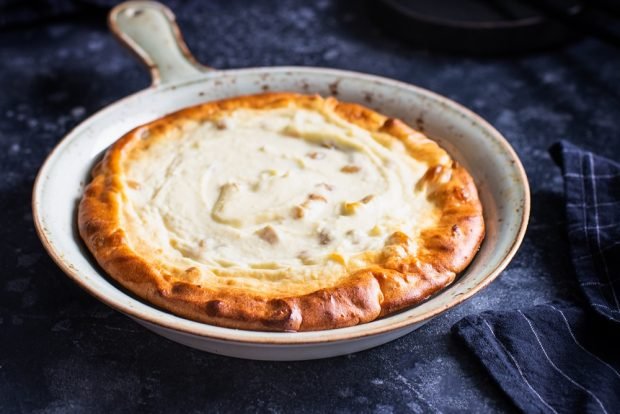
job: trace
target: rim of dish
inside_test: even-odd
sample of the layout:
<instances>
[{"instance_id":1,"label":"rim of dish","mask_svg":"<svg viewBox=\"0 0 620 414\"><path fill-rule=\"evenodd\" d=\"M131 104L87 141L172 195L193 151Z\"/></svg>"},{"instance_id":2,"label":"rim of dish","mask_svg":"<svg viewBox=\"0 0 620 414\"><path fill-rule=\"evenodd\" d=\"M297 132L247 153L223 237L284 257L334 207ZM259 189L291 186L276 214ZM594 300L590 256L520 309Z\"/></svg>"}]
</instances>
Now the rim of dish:
<instances>
[{"instance_id":1,"label":"rim of dish","mask_svg":"<svg viewBox=\"0 0 620 414\"><path fill-rule=\"evenodd\" d=\"M99 110L70 131L54 148L46 158L38 173L33 187L32 202L33 219L38 236L49 255L65 274L90 294L112 308L129 316L163 328L190 335L228 342L270 345L297 345L316 344L349 340L382 334L425 321L458 305L489 285L506 267L516 253L524 237L530 214L530 191L526 173L518 156L508 142L497 130L481 117L458 103L429 90L403 82L378 76L327 68L283 66L210 71L191 79L150 87L121 99ZM402 312L366 323L348 327L328 330L301 332L279 332L240 330L201 323L180 317L154 307L127 294L113 285L119 295L111 297L101 294L72 266L54 246L53 236L46 231L40 210L41 205L38 201L44 179L61 149L85 127L115 108L139 96L159 91L163 93L167 90L202 82L210 78L226 75L232 76L265 71L275 75L298 74L321 74L360 79L377 84L389 85L408 90L436 101L473 121L501 146L517 171L524 197L520 206L521 214L519 226L509 248L497 266L467 291L454 297L444 305L437 306L417 315L406 315L417 311L415 306ZM133 300L145 308L140 310L132 305ZM434 297L446 294L446 289ZM104 279L109 277L97 271Z\"/></svg>"}]
</instances>

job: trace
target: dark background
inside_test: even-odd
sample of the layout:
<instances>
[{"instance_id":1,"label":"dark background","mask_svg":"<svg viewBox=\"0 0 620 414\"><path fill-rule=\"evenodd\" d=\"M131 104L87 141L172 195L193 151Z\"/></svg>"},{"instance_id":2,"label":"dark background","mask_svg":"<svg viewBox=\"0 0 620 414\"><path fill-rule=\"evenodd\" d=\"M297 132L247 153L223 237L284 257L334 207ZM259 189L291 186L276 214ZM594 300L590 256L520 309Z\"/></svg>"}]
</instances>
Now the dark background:
<instances>
[{"instance_id":1,"label":"dark background","mask_svg":"<svg viewBox=\"0 0 620 414\"><path fill-rule=\"evenodd\" d=\"M525 56L494 58L461 57L418 50L381 31L360 3L334 0L315 1L238 1L170 2L190 48L201 62L220 69L276 65L324 66L366 72L413 83L450 97L479 113L503 133L521 157L530 179L532 194L532 218L523 246L507 270L489 287L459 307L444 314L408 336L378 348L348 356L317 361L282 363L238 360L195 351L159 337L90 297L69 281L47 256L34 232L30 207L31 189L38 168L55 144L73 127L100 108L149 84L148 72L113 39L105 25L105 13L100 10L87 15L61 17L45 24L7 26L0 34L0 269L0 412L101 412L135 410L154 412L190 412L207 410L261 412L457 412L465 409L474 412L511 411L515 409L482 368L450 333L450 327L464 316L486 310L512 309L557 300L581 300L572 273L563 227L562 180L546 151L550 144L562 138L609 157L620 159L620 51L589 37L557 50Z\"/></svg>"}]
</instances>

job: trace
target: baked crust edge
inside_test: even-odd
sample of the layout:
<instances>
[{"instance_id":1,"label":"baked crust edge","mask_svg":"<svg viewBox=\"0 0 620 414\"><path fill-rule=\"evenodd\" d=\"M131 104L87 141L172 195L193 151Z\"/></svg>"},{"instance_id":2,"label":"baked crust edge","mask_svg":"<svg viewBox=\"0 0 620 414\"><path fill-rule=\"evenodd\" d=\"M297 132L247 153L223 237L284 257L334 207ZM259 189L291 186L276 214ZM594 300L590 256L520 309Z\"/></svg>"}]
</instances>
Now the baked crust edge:
<instances>
[{"instance_id":1,"label":"baked crust edge","mask_svg":"<svg viewBox=\"0 0 620 414\"><path fill-rule=\"evenodd\" d=\"M188 319L224 327L253 330L282 331L307 331L339 328L367 322L419 303L453 282L456 276L471 262L483 239L485 230L483 215L475 184L467 171L455 162L448 166L439 164L430 168L417 185L441 211L438 226L422 231L416 257L408 253L409 241L405 234L396 232L389 239L376 265L350 273L339 285L298 296L275 298L215 290L185 282L174 281L174 276L148 261L130 248L120 219L123 195L121 160L126 147L146 131L155 136L185 120L202 122L215 114L241 108L273 108L293 105L307 108L326 107L340 117L369 131L386 133L402 141L409 150L432 165L437 155L437 145L433 141L423 142L410 138L418 133L397 119L389 118L361 105L341 102L335 99L289 93L263 93L210 102L184 109L132 130L110 147L103 159L92 171L92 180L86 187L78 209L78 226L80 235L99 264L115 281L149 303Z\"/></svg>"}]
</instances>

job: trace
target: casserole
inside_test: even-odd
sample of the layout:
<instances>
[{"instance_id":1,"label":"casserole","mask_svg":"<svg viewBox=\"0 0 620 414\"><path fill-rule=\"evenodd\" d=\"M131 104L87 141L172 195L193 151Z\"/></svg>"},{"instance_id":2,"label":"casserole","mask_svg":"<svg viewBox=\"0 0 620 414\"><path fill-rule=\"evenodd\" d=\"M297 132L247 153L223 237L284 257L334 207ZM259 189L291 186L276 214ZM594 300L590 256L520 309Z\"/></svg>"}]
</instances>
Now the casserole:
<instances>
[{"instance_id":1,"label":"casserole","mask_svg":"<svg viewBox=\"0 0 620 414\"><path fill-rule=\"evenodd\" d=\"M110 12L110 25L114 33L150 67L154 85L100 111L70 132L50 155L39 172L33 191L33 214L37 231L45 247L59 266L77 283L100 300L167 338L214 353L255 359L290 360L321 358L353 352L381 344L410 332L429 320L473 295L492 281L505 267L518 249L526 229L530 207L529 188L523 167L509 144L494 128L472 112L441 96L408 84L378 77L331 69L283 67L215 71L201 66L193 59L182 41L172 13L158 2L125 2ZM335 95L344 101L363 103L387 115L399 118L411 125L423 125L425 133L435 140L473 175L485 213L486 238L472 263L451 286L420 305L393 315L364 324L345 328L310 332L274 333L223 328L192 321L173 315L142 302L118 287L96 265L79 239L76 222L76 203L80 198L90 170L106 148L129 130L180 109L207 101L267 91L297 92L307 94Z\"/></svg>"}]
</instances>

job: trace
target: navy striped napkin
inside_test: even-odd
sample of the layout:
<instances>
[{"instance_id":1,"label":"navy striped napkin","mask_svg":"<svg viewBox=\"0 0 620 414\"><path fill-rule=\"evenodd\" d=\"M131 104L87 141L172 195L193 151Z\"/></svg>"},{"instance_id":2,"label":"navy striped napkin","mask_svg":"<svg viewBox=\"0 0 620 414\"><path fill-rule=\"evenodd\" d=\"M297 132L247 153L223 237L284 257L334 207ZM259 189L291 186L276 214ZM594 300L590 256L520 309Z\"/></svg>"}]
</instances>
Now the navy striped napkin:
<instances>
[{"instance_id":1,"label":"navy striped napkin","mask_svg":"<svg viewBox=\"0 0 620 414\"><path fill-rule=\"evenodd\" d=\"M491 311L467 317L457 323L452 330L464 341L506 393L521 410L528 413L620 413L620 164L583 150L567 142L561 142L551 147L551 154L562 169L565 186L567 229L575 273L586 300L586 305L552 303L521 310L502 312Z\"/></svg>"}]
</instances>

